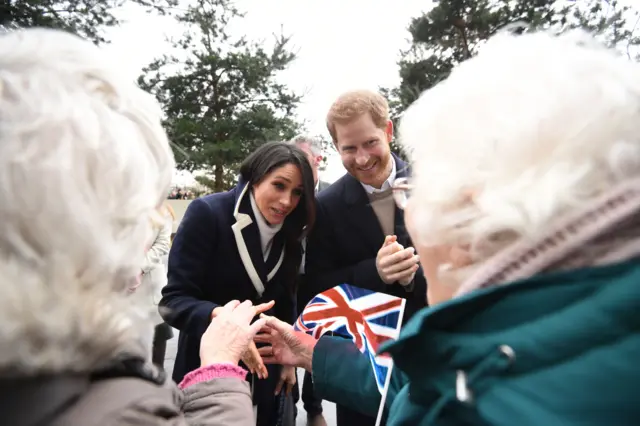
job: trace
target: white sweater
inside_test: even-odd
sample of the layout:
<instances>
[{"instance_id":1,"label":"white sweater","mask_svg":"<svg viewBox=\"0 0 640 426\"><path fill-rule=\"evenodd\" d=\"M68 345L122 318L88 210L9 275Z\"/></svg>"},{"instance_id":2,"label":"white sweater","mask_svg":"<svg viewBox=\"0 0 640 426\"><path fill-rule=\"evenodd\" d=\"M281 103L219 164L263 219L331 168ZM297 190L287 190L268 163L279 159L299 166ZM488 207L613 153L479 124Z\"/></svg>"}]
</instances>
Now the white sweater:
<instances>
[{"instance_id":1,"label":"white sweater","mask_svg":"<svg viewBox=\"0 0 640 426\"><path fill-rule=\"evenodd\" d=\"M263 216L260 211L255 200L253 193L251 191L250 196L251 204L260 234L262 254L265 261L266 261L269 255L275 235L279 232L282 227L283 223L276 225L270 225Z\"/></svg>"}]
</instances>

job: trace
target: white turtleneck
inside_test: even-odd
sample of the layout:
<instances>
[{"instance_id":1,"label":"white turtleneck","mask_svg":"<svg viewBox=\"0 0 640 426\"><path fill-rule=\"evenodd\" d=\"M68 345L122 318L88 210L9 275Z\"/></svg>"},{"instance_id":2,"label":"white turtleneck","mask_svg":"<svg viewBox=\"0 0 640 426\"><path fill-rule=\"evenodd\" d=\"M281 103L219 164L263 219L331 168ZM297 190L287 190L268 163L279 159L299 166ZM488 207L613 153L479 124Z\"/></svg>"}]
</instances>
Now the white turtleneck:
<instances>
[{"instance_id":1,"label":"white turtleneck","mask_svg":"<svg viewBox=\"0 0 640 426\"><path fill-rule=\"evenodd\" d=\"M250 190L250 197L252 209L256 220L260 235L262 252L264 260L266 261L269 255L272 245L273 239L282 227L283 223L276 225L270 225L263 216L256 203L253 192Z\"/></svg>"}]
</instances>

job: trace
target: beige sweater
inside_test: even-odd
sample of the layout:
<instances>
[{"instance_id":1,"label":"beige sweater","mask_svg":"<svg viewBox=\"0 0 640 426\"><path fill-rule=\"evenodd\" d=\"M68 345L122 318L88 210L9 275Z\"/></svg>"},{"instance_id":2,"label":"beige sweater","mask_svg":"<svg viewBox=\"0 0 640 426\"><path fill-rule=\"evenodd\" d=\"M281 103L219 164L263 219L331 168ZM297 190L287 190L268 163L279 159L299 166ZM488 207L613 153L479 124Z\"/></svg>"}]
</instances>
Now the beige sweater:
<instances>
[{"instance_id":1,"label":"beige sweater","mask_svg":"<svg viewBox=\"0 0 640 426\"><path fill-rule=\"evenodd\" d=\"M385 236L392 235L396 232L394 231L395 225L395 203L391 188L388 189L380 192L377 192L367 194L369 198L371 206L373 209L380 224L382 231Z\"/></svg>"}]
</instances>

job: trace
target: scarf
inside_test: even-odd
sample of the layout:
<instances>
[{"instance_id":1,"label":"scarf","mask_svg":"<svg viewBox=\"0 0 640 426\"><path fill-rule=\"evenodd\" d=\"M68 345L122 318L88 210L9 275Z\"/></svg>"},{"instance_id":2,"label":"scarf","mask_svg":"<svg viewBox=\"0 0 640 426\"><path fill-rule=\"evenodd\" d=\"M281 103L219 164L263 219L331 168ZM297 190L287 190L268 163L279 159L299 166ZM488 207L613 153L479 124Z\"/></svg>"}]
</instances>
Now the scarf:
<instances>
[{"instance_id":1,"label":"scarf","mask_svg":"<svg viewBox=\"0 0 640 426\"><path fill-rule=\"evenodd\" d=\"M582 208L554 222L542 233L534 238L524 238L516 242L491 258L477 269L458 289L456 297L481 288L512 282L543 273L618 263L640 256L640 179L633 179L619 185Z\"/></svg>"}]
</instances>

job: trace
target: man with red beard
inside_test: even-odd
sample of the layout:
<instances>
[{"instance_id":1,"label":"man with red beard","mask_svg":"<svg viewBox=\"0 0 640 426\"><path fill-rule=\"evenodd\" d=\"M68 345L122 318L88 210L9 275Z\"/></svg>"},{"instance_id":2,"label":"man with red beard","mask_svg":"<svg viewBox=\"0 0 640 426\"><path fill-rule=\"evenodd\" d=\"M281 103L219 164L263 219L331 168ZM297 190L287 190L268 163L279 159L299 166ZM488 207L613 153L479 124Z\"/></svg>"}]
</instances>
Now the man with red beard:
<instances>
[{"instance_id":1,"label":"man with red beard","mask_svg":"<svg viewBox=\"0 0 640 426\"><path fill-rule=\"evenodd\" d=\"M306 256L306 284L299 289L303 300L309 300L318 293L343 283L406 298L405 321L425 305L426 281L419 266L418 259L404 225L404 217L394 201L393 186L395 181L408 175L408 165L390 151L390 145L393 135L393 124L390 118L387 100L378 93L360 90L345 93L334 102L327 116L327 127L344 166L348 173L318 195L316 224L309 238ZM356 425L360 426L375 425L375 419L363 415L352 409L337 405L337 426Z\"/></svg>"}]
</instances>

